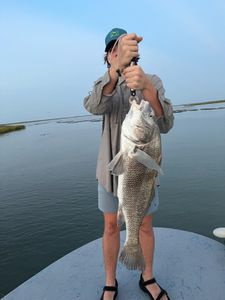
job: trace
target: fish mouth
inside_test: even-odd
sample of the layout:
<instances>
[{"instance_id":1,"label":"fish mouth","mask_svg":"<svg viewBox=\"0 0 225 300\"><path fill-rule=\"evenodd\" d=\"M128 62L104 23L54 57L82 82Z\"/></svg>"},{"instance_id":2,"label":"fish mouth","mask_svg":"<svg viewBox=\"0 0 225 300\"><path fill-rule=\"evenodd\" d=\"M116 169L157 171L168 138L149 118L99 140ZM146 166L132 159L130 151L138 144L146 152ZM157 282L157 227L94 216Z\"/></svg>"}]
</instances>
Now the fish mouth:
<instances>
[{"instance_id":1,"label":"fish mouth","mask_svg":"<svg viewBox=\"0 0 225 300\"><path fill-rule=\"evenodd\" d=\"M140 103L138 103L135 99L133 100L132 100L131 104L133 111L141 111L142 109L143 104L142 106L140 101Z\"/></svg>"},{"instance_id":2,"label":"fish mouth","mask_svg":"<svg viewBox=\"0 0 225 300\"><path fill-rule=\"evenodd\" d=\"M138 99L135 98L131 100L130 101L133 112L141 112L146 114L150 114L152 110L151 109L149 102L142 99L141 101Z\"/></svg>"}]
</instances>

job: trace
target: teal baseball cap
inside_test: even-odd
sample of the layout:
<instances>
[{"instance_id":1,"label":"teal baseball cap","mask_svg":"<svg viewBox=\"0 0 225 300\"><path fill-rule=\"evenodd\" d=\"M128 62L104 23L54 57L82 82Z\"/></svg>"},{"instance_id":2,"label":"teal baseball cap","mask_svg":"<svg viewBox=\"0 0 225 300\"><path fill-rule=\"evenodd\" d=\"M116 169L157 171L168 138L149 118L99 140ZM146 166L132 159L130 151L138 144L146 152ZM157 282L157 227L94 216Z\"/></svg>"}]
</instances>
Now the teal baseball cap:
<instances>
[{"instance_id":1,"label":"teal baseball cap","mask_svg":"<svg viewBox=\"0 0 225 300\"><path fill-rule=\"evenodd\" d=\"M106 35L105 40L105 52L109 52L108 51L113 44L121 35L126 34L128 33L123 29L119 28L114 28Z\"/></svg>"}]
</instances>

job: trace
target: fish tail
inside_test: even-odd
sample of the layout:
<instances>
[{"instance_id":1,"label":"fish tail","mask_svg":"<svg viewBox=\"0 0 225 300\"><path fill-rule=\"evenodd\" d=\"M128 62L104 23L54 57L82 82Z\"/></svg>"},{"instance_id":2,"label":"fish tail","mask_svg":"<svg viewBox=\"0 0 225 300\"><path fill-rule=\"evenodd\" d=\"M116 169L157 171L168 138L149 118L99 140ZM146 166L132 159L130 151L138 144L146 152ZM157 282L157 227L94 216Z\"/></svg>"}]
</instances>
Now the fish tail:
<instances>
[{"instance_id":1,"label":"fish tail","mask_svg":"<svg viewBox=\"0 0 225 300\"><path fill-rule=\"evenodd\" d=\"M144 259L140 245L130 246L125 244L124 248L121 250L119 258L119 261L124 264L127 268L127 269L132 270L138 269L142 271L145 269L145 263Z\"/></svg>"}]
</instances>

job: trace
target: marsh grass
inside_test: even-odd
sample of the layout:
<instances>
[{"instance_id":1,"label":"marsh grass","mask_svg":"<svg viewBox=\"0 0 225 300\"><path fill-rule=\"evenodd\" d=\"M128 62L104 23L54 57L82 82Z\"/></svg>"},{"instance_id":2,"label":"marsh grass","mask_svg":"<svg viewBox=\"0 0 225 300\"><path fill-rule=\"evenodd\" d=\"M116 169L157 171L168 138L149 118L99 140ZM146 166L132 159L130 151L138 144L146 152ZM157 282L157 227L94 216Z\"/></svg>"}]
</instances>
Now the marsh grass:
<instances>
[{"instance_id":1,"label":"marsh grass","mask_svg":"<svg viewBox=\"0 0 225 300\"><path fill-rule=\"evenodd\" d=\"M23 125L0 125L0 134L8 133L9 132L18 130L25 129L25 126Z\"/></svg>"}]
</instances>

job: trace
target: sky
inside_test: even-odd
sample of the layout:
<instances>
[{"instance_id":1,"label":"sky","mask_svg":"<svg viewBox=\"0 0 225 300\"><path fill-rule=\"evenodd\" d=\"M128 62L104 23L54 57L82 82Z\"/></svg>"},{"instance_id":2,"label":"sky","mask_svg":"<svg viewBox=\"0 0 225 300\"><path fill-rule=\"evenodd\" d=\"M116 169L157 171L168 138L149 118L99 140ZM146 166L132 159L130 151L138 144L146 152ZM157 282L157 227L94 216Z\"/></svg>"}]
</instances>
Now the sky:
<instances>
[{"instance_id":1,"label":"sky","mask_svg":"<svg viewBox=\"0 0 225 300\"><path fill-rule=\"evenodd\" d=\"M126 29L130 33L135 33L143 37L143 41L139 44L140 58L139 64L146 73L156 74L162 79L166 92L166 97L170 99L174 105L204 101L225 99L225 0L210 0L177 0L103 1L84 0L80 1L68 0L61 1L53 0L22 1L0 0L0 124L88 114L83 107L83 98L92 90L94 82L108 70L103 62L105 44L104 40L107 33L113 28L118 27Z\"/></svg>"}]
</instances>

